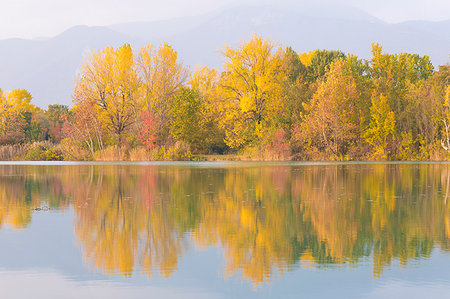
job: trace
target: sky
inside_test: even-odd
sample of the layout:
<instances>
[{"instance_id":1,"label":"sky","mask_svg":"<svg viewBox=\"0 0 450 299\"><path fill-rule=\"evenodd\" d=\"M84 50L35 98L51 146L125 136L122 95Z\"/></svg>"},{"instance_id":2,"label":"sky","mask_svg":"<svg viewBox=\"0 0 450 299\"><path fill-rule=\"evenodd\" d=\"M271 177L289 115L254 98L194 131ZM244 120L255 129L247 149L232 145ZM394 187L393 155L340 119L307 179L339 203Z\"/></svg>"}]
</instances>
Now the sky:
<instances>
[{"instance_id":1,"label":"sky","mask_svg":"<svg viewBox=\"0 0 450 299\"><path fill-rule=\"evenodd\" d=\"M80 25L108 25L127 22L140 21L148 21L168 19L186 16L195 16L222 9L226 7L240 5L244 0L95 0L0 0L0 39L15 37L26 38L36 38L53 36L73 26ZM386 22L394 23L409 20L425 20L436 21L450 19L450 0L319 0L323 2L331 2L359 8ZM261 3L276 3L280 0L245 0L246 2ZM317 3L317 0L281 0L286 2L292 2Z\"/></svg>"}]
</instances>

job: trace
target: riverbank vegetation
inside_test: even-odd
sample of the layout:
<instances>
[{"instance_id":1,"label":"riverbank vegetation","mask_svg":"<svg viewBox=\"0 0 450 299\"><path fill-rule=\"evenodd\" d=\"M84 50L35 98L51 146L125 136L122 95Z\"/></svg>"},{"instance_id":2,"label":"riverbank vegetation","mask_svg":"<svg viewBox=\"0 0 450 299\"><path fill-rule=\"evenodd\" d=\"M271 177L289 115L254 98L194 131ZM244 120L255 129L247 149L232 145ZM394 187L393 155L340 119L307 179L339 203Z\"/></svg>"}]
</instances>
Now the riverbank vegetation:
<instances>
[{"instance_id":1,"label":"riverbank vegetation","mask_svg":"<svg viewBox=\"0 0 450 299\"><path fill-rule=\"evenodd\" d=\"M434 68L428 57L410 53L386 54L379 44L372 44L372 58L364 61L353 55L333 50L317 50L306 53L297 53L289 47L285 47L258 36L253 38L235 47L226 46L223 50L224 62L222 71L200 66L191 71L183 65L175 49L165 43L157 47L150 45L135 50L126 44L118 48L106 47L86 58L76 79L73 95L73 107L55 104L44 110L33 105L30 93L25 90L0 91L0 158L4 160L182 160L207 159L208 155L249 160L447 160L450 147L450 68L448 64Z\"/></svg>"}]
</instances>

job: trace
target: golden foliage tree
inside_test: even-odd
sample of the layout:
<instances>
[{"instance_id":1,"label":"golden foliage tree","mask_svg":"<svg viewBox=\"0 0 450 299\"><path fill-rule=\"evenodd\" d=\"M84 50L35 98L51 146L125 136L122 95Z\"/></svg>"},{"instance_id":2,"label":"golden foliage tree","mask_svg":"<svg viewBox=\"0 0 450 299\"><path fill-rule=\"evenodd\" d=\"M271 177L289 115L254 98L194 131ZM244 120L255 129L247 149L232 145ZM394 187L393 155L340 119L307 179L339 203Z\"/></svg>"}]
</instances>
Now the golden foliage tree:
<instances>
[{"instance_id":1,"label":"golden foliage tree","mask_svg":"<svg viewBox=\"0 0 450 299\"><path fill-rule=\"evenodd\" d=\"M121 145L123 140L124 135L127 131L136 121L137 112L141 110L142 104L142 98L139 92L139 79L136 72L135 58L132 50L130 46L126 44L117 49L110 47L104 49L93 54L83 63L82 68L77 80L74 92L74 100L76 104L92 103L101 121L114 135L119 145Z\"/></svg>"},{"instance_id":2,"label":"golden foliage tree","mask_svg":"<svg viewBox=\"0 0 450 299\"><path fill-rule=\"evenodd\" d=\"M241 148L246 142L250 142L261 135L262 126L267 126L273 119L283 108L282 83L286 76L282 68L281 57L281 51L274 53L274 49L275 45L271 42L255 35L250 41L242 43L239 47L235 48L231 47L226 47L223 53L226 59L220 85L223 91L223 97L228 98L226 121L226 143L233 148Z\"/></svg>"},{"instance_id":3,"label":"golden foliage tree","mask_svg":"<svg viewBox=\"0 0 450 299\"><path fill-rule=\"evenodd\" d=\"M396 126L395 114L390 108L386 97L382 94L378 95L374 94L372 98L371 117L369 128L365 132L364 136L367 142L374 147L373 157L377 159L388 159L391 153L390 148L392 145L393 138L395 138Z\"/></svg>"},{"instance_id":4,"label":"golden foliage tree","mask_svg":"<svg viewBox=\"0 0 450 299\"><path fill-rule=\"evenodd\" d=\"M180 89L187 78L188 74L186 69L180 60L176 51L165 42L156 49L151 44L141 48L137 61L138 71L142 81L142 88L144 95L145 107L153 113L157 121L159 138L164 139L168 137L169 133L170 109L170 105L173 101L176 94Z\"/></svg>"},{"instance_id":5,"label":"golden foliage tree","mask_svg":"<svg viewBox=\"0 0 450 299\"><path fill-rule=\"evenodd\" d=\"M324 80L320 83L309 104L304 105L306 110L304 122L301 127L300 138L305 142L307 147L314 147L323 152L328 153L328 157L336 159L344 158L348 153L350 149L356 142L359 137L360 131L360 112L358 108L359 96L355 81L351 73L346 67L345 61L341 59L333 63Z\"/></svg>"}]
</instances>

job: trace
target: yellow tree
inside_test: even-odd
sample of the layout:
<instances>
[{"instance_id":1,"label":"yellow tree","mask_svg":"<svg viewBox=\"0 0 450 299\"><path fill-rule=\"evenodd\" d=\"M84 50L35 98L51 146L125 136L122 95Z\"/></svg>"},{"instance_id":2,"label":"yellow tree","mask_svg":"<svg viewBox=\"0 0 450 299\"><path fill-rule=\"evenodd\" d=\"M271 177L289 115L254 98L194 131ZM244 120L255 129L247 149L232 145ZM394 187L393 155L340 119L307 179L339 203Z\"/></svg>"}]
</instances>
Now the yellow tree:
<instances>
[{"instance_id":1,"label":"yellow tree","mask_svg":"<svg viewBox=\"0 0 450 299\"><path fill-rule=\"evenodd\" d=\"M416 54L403 53L393 54L383 53L382 48L379 44L372 44L372 58L369 62L369 70L375 90L379 94L383 94L387 99L388 104L394 113L396 119L399 136L396 136L397 142L401 143L403 139L401 135L407 136L409 134L413 134L413 140L421 136L414 136L416 130L411 119L414 119L417 114L416 108L412 106L413 102L408 100L408 96L413 86L430 77L433 73L434 68L430 61L428 56L420 56Z\"/></svg>"},{"instance_id":2,"label":"yellow tree","mask_svg":"<svg viewBox=\"0 0 450 299\"><path fill-rule=\"evenodd\" d=\"M305 67L309 67L311 64L312 58L314 57L316 50L312 50L312 51L301 53L299 55L300 60Z\"/></svg>"},{"instance_id":3,"label":"yellow tree","mask_svg":"<svg viewBox=\"0 0 450 299\"><path fill-rule=\"evenodd\" d=\"M9 109L8 110L9 107L7 99L4 91L0 89L0 133L3 134L5 133L6 129L7 122Z\"/></svg>"},{"instance_id":4,"label":"yellow tree","mask_svg":"<svg viewBox=\"0 0 450 299\"><path fill-rule=\"evenodd\" d=\"M228 99L228 113L226 117L227 121L227 144L234 148L239 148L259 135L263 125L265 125L278 114L277 113L283 109L282 92L282 83L286 76L282 67L281 50L275 53L274 50L275 45L271 42L255 35L250 41L242 43L239 47L235 48L226 46L223 53L226 59L220 84L223 91L223 95Z\"/></svg>"},{"instance_id":5,"label":"yellow tree","mask_svg":"<svg viewBox=\"0 0 450 299\"><path fill-rule=\"evenodd\" d=\"M395 136L396 126L395 114L394 113L387 102L387 98L382 94L378 95L374 94L372 97L372 105L370 109L371 113L371 118L369 128L364 133L365 140L374 147L374 158L379 159L387 159L390 153L389 146Z\"/></svg>"},{"instance_id":6,"label":"yellow tree","mask_svg":"<svg viewBox=\"0 0 450 299\"><path fill-rule=\"evenodd\" d=\"M33 112L37 109L36 108L33 104L31 104L32 97L31 95L27 90L23 89L15 89L10 92L7 97L8 101L13 113L16 115L21 115L24 113L29 112Z\"/></svg>"},{"instance_id":7,"label":"yellow tree","mask_svg":"<svg viewBox=\"0 0 450 299\"><path fill-rule=\"evenodd\" d=\"M0 133L5 135L9 131L9 133L17 133L18 130L23 130L25 125L25 118L28 117L28 121L31 122L30 116L34 113L39 111L39 108L31 104L32 96L27 90L23 89L15 89L10 92L0 90ZM20 123L20 126L16 126L14 125Z\"/></svg>"},{"instance_id":8,"label":"yellow tree","mask_svg":"<svg viewBox=\"0 0 450 299\"><path fill-rule=\"evenodd\" d=\"M110 47L104 49L93 54L83 63L81 72L77 80L74 92L74 100L76 104L87 103L92 103L102 123L114 134L117 139L117 143L121 145L124 133L135 123L137 117L137 113L141 110L142 102L139 92L139 79L137 75L135 60L130 45L126 44L117 49Z\"/></svg>"},{"instance_id":9,"label":"yellow tree","mask_svg":"<svg viewBox=\"0 0 450 299\"><path fill-rule=\"evenodd\" d=\"M160 140L167 138L169 133L169 122L170 118L169 114L170 106L176 94L187 78L187 71L183 66L182 62L179 60L177 52L165 42L156 49L151 45L147 45L141 48L137 62L138 67L138 71L142 80L142 86L144 93L146 108L154 114L157 122Z\"/></svg>"}]
</instances>

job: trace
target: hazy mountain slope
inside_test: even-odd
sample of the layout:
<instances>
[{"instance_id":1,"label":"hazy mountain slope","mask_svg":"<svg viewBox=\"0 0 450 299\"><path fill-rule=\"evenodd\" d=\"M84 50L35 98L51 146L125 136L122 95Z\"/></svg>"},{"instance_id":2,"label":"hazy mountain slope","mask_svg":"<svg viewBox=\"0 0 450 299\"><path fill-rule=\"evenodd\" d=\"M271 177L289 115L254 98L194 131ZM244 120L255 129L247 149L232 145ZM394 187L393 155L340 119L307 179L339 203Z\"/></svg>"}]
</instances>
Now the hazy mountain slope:
<instances>
[{"instance_id":1,"label":"hazy mountain slope","mask_svg":"<svg viewBox=\"0 0 450 299\"><path fill-rule=\"evenodd\" d=\"M319 7L313 6L260 5L231 8L199 17L190 17L173 20L154 22L143 22L120 24L109 27L94 27L78 26L47 40L28 40L12 39L0 41L0 88L10 90L14 88L25 88L31 91L37 105L44 107L50 103L59 103L70 104L75 75L83 56L88 52L108 45L117 46L127 42L137 47L148 41L155 44L166 41L176 48L185 64L193 67L198 64L220 67L224 61L220 53L225 41L229 45L236 45L239 41L248 39L254 32L268 37L285 45L289 45L299 52L320 48L337 49L356 54L364 59L370 57L371 42L380 42L387 52L410 52L429 55L436 66L447 62L450 51L450 21L438 22L415 21L398 24L387 24L362 11L348 7L336 6Z\"/></svg>"},{"instance_id":2,"label":"hazy mountain slope","mask_svg":"<svg viewBox=\"0 0 450 299\"><path fill-rule=\"evenodd\" d=\"M164 40L168 37L193 29L212 18L211 14L193 17L187 17L160 21L148 22L137 22L118 24L110 26L108 27L118 32L144 40Z\"/></svg>"},{"instance_id":3,"label":"hazy mountain slope","mask_svg":"<svg viewBox=\"0 0 450 299\"><path fill-rule=\"evenodd\" d=\"M321 15L317 11L311 12L311 8L303 9L299 8L290 10L273 7L246 7L248 8L232 9L224 12L194 28L167 38L179 51L186 62L192 65L201 64L216 66L223 62L219 52L225 42L230 45L235 45L241 40L248 39L253 32L271 37L273 41L278 41L284 45L289 45L298 51L306 51L319 48L338 49L355 54L363 58L370 57L371 42L380 42L387 52L411 52L430 56L435 65L446 63L450 49L450 22L415 22L411 24L388 24L373 18L367 17L363 14L357 15L355 11L333 15L325 11Z\"/></svg>"}]
</instances>

